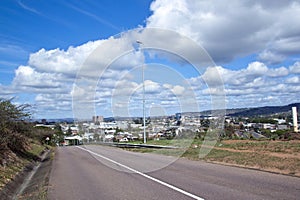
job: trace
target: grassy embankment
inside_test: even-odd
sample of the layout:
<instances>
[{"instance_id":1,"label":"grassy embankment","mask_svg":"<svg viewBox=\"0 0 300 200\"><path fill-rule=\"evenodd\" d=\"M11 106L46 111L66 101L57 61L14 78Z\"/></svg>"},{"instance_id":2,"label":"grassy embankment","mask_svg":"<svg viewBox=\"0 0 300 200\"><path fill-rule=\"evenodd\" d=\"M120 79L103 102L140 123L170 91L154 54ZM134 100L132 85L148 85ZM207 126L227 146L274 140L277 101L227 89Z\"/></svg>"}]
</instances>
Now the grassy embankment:
<instances>
[{"instance_id":1,"label":"grassy embankment","mask_svg":"<svg viewBox=\"0 0 300 200\"><path fill-rule=\"evenodd\" d=\"M15 194L29 172L41 159L40 155L45 150L46 146L42 144L49 138L53 139L54 134L60 133L61 131L43 127L35 127L35 124L30 122L31 117L30 106L29 104L19 105L12 103L12 99L4 99L0 98L0 193L1 199L8 199L15 195ZM56 140L50 140L47 144L55 144Z\"/></svg>"},{"instance_id":2,"label":"grassy embankment","mask_svg":"<svg viewBox=\"0 0 300 200\"><path fill-rule=\"evenodd\" d=\"M19 156L10 152L8 156L7 154L8 159L7 163L3 164L5 165L0 165L0 191L8 182L13 181L18 174L23 171L24 167L38 158L43 151L45 150L45 146L44 146L33 140L31 141L30 142L30 146L26 154L27 155Z\"/></svg>"},{"instance_id":3,"label":"grassy embankment","mask_svg":"<svg viewBox=\"0 0 300 200\"><path fill-rule=\"evenodd\" d=\"M256 169L285 174L300 176L300 141L296 140L286 141L270 141L240 140L225 140L218 142L210 152L203 158L199 158L200 149L205 151L205 147L209 149L209 146L202 145L202 141L198 140L191 141L185 140L163 140L157 141L149 140L147 144L169 145L178 146L178 149L161 149L157 150L149 149L131 149L134 151L154 153L169 155L178 156L193 160L202 160L210 162L219 163L236 166Z\"/></svg>"}]
</instances>

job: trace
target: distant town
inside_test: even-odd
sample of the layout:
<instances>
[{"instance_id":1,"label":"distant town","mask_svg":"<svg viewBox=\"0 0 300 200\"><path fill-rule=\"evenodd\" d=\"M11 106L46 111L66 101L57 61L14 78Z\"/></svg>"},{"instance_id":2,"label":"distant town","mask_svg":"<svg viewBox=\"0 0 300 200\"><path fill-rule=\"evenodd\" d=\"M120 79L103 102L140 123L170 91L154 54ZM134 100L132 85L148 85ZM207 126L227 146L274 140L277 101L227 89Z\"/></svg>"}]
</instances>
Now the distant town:
<instances>
[{"instance_id":1,"label":"distant town","mask_svg":"<svg viewBox=\"0 0 300 200\"><path fill-rule=\"evenodd\" d=\"M58 131L49 140L57 145L74 145L86 143L101 142L124 142L139 141L143 142L145 134L147 140L163 140L181 138L188 134L195 138L203 139L210 128L210 124L218 120L215 116L209 115L209 111L198 113L178 113L168 116L147 117L145 120L145 128L143 118L139 117L125 118L105 118L102 116L91 116L91 120L74 121L70 119L60 120L48 120L44 119L35 122L37 127L49 127ZM299 109L300 104L292 104L287 106L254 108L248 109L233 109L225 111L227 114L222 122L223 128L218 135L220 139L262 139L281 140L300 139L300 137L298 133L299 129L297 109Z\"/></svg>"}]
</instances>

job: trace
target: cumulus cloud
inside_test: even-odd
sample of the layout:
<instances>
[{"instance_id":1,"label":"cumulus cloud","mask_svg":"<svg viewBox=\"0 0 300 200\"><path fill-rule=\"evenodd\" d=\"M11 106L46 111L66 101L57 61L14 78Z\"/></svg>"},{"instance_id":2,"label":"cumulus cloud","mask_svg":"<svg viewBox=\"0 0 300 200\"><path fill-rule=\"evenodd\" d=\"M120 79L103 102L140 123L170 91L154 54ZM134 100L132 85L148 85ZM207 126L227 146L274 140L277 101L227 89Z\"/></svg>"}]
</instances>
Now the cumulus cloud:
<instances>
[{"instance_id":1,"label":"cumulus cloud","mask_svg":"<svg viewBox=\"0 0 300 200\"><path fill-rule=\"evenodd\" d=\"M294 63L291 67L290 65L289 69L291 73L300 74L300 62L298 62Z\"/></svg>"},{"instance_id":2,"label":"cumulus cloud","mask_svg":"<svg viewBox=\"0 0 300 200\"><path fill-rule=\"evenodd\" d=\"M48 50L42 49L37 52L30 55L29 61L29 65L41 71L47 72L62 73L77 73L84 61L102 42L101 40L97 41L91 41L87 43L77 47L69 47L66 51L59 49Z\"/></svg>"},{"instance_id":3,"label":"cumulus cloud","mask_svg":"<svg viewBox=\"0 0 300 200\"><path fill-rule=\"evenodd\" d=\"M227 106L232 107L245 107L261 105L278 105L289 104L298 100L300 78L298 74L298 62L288 67L283 67L274 68L269 67L264 64L257 61L249 64L247 68L243 68L236 70L227 69L221 66L216 67L222 78L227 100ZM211 87L204 88L199 92L205 95L218 95L222 94L218 84L211 84ZM202 76L197 78L205 82L207 81L213 82L214 77L209 68L208 68ZM195 78L190 78L191 84L193 84Z\"/></svg>"},{"instance_id":4,"label":"cumulus cloud","mask_svg":"<svg viewBox=\"0 0 300 200\"><path fill-rule=\"evenodd\" d=\"M156 81L149 79L145 80L145 84L146 100L148 105L160 105L164 108L166 112L175 112L179 110L188 111L186 110L195 111L199 103L201 106L211 103L211 97L225 94L221 87L225 88L225 93L227 97L229 107L235 107L256 106L258 101L261 105L273 102L280 104L288 104L295 95L289 93L299 93L300 89L297 85L299 82L299 62L295 62L292 66L270 67L261 62L257 61L249 64L236 70L229 69L222 66L209 67L199 76L189 78L183 77L183 80L172 83L164 80ZM138 77L136 77L135 71L128 71L128 67L121 66L122 61L115 60L115 63L120 63L111 66L105 70L100 79L89 78L89 76L79 77L85 81L78 85L69 75L70 71L66 70L42 70L42 67L24 66L20 66L15 72L15 77L12 85L20 91L29 91L36 94L35 101L35 105L40 109L55 114L54 110L60 110L61 114L72 113L72 99L79 97L81 105L84 105L79 112L87 118L93 114L95 107L98 112L104 112L119 115L134 115L127 112L141 113L142 84ZM137 65L140 70L141 55L136 52L128 54L132 59L137 58L131 65ZM53 59L50 55L49 59L51 64ZM90 66L88 71L94 66ZM54 57L59 56L55 53ZM61 53L65 55L66 51Z\"/></svg>"},{"instance_id":5,"label":"cumulus cloud","mask_svg":"<svg viewBox=\"0 0 300 200\"><path fill-rule=\"evenodd\" d=\"M290 74L289 69L285 67L273 68L268 68L264 63L256 61L248 64L247 68L242 68L239 70L232 70L225 68L221 66L218 66L214 68L208 68L201 77L203 81L204 81L213 87L217 85L229 85L236 86L242 88L252 87L265 84L263 81L268 80L270 84L270 79L268 78L274 77L272 78L278 77L278 78L287 76ZM219 81L219 80L215 74L219 74L223 81ZM193 79L190 80L193 81Z\"/></svg>"},{"instance_id":6,"label":"cumulus cloud","mask_svg":"<svg viewBox=\"0 0 300 200\"><path fill-rule=\"evenodd\" d=\"M157 0L152 3L150 8L153 13L147 20L147 27L156 27L165 28L177 31L192 38L203 45L216 62L227 62L237 57L257 52L261 52L259 58L264 61L274 63L280 62L287 56L293 54L299 54L300 30L298 23L300 19L300 6L299 1L286 1L283 3L253 0L245 1L234 0L229 3L224 1L172 0Z\"/></svg>"},{"instance_id":7,"label":"cumulus cloud","mask_svg":"<svg viewBox=\"0 0 300 200\"><path fill-rule=\"evenodd\" d=\"M55 74L42 72L43 73L38 72L33 68L29 66L20 66L15 72L15 77L13 81L13 85L16 87L22 88L35 89L41 89L45 88L48 89L61 87L60 83L56 80L61 78L59 74Z\"/></svg>"},{"instance_id":8,"label":"cumulus cloud","mask_svg":"<svg viewBox=\"0 0 300 200\"><path fill-rule=\"evenodd\" d=\"M246 73L252 75L262 75L266 74L266 73L268 70L267 66L265 64L258 62L253 62L249 64L246 70Z\"/></svg>"}]
</instances>

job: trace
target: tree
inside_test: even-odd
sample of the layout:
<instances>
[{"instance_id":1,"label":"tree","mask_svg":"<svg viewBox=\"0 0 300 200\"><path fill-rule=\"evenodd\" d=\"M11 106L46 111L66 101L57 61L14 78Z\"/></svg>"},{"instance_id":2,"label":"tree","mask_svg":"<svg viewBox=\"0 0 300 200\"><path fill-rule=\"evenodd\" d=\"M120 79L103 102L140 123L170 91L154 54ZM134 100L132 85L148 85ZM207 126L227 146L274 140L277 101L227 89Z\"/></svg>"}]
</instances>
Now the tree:
<instances>
[{"instance_id":1,"label":"tree","mask_svg":"<svg viewBox=\"0 0 300 200\"><path fill-rule=\"evenodd\" d=\"M20 105L16 105L12 103L12 99L0 99L0 156L0 162L4 157L7 152L11 151L17 154L24 154L28 148L29 144L28 136L32 136L30 131L31 127L25 120L30 117L30 112L28 111L30 106L28 104Z\"/></svg>"},{"instance_id":2,"label":"tree","mask_svg":"<svg viewBox=\"0 0 300 200\"><path fill-rule=\"evenodd\" d=\"M94 140L99 141L100 137L101 136L97 133L95 133L94 136Z\"/></svg>"},{"instance_id":3,"label":"tree","mask_svg":"<svg viewBox=\"0 0 300 200\"><path fill-rule=\"evenodd\" d=\"M9 129L15 130L17 132L22 131L22 129L26 129L25 125L24 124L24 120L28 119L30 116L29 110L28 112L29 105L26 104L22 105L15 105L11 103L12 99L7 100L3 99L0 99L0 132L5 132Z\"/></svg>"},{"instance_id":4,"label":"tree","mask_svg":"<svg viewBox=\"0 0 300 200\"><path fill-rule=\"evenodd\" d=\"M60 124L56 123L54 128L55 134L55 141L56 139L55 143L60 143L64 142L64 135L62 130L62 126L61 128Z\"/></svg>"},{"instance_id":5,"label":"tree","mask_svg":"<svg viewBox=\"0 0 300 200\"><path fill-rule=\"evenodd\" d=\"M69 127L66 134L68 136L72 135L72 131L70 125Z\"/></svg>"},{"instance_id":6,"label":"tree","mask_svg":"<svg viewBox=\"0 0 300 200\"><path fill-rule=\"evenodd\" d=\"M27 104L17 105L12 104L12 99L7 100L3 99L0 99L0 128L7 128L11 125L15 123L17 121L21 121L27 119L31 116L30 112L28 111L30 106L30 105Z\"/></svg>"}]
</instances>

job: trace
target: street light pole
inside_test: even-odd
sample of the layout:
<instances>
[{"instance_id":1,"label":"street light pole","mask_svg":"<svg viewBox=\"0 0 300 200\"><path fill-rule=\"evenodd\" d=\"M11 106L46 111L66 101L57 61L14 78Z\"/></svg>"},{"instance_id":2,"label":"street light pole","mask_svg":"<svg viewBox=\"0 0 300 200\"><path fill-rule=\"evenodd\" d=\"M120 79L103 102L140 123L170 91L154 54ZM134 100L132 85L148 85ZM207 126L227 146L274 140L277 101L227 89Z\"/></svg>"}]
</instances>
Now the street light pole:
<instances>
[{"instance_id":1,"label":"street light pole","mask_svg":"<svg viewBox=\"0 0 300 200\"><path fill-rule=\"evenodd\" d=\"M145 112L145 87L144 72L144 66L143 64L142 71L142 75L143 79L142 77L143 81L142 79L143 83L143 129L144 143L146 143L146 127Z\"/></svg>"},{"instance_id":2,"label":"street light pole","mask_svg":"<svg viewBox=\"0 0 300 200\"><path fill-rule=\"evenodd\" d=\"M143 133L144 143L146 143L146 126L145 111L145 84L144 69L144 64L142 67L142 73L143 89ZM136 42L140 45L143 44L142 42L137 40ZM139 49L140 51L140 47L139 45Z\"/></svg>"}]
</instances>

